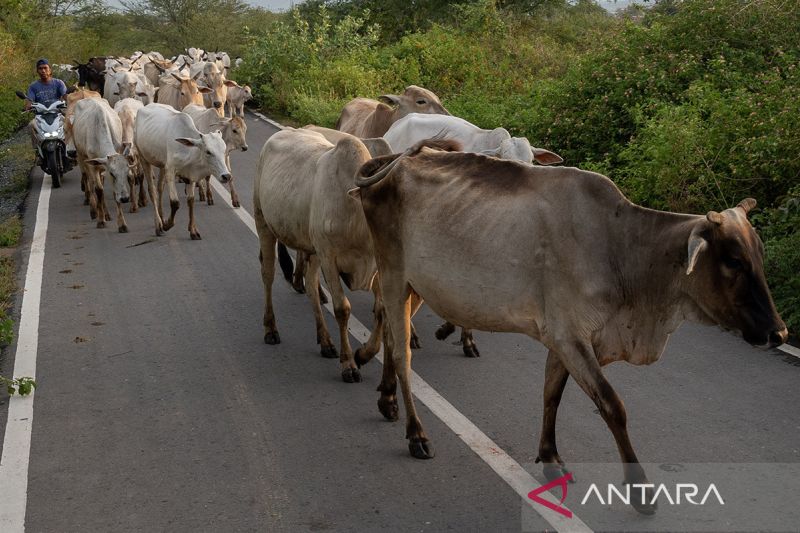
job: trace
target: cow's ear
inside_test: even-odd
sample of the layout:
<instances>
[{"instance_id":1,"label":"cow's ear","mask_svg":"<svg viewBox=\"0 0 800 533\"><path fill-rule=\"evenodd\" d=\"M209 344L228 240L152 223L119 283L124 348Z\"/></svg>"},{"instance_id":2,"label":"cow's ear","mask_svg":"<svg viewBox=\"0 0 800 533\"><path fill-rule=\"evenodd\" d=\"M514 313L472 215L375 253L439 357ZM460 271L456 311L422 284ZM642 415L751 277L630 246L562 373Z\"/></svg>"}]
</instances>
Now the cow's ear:
<instances>
[{"instance_id":1,"label":"cow's ear","mask_svg":"<svg viewBox=\"0 0 800 533\"><path fill-rule=\"evenodd\" d=\"M380 101L391 105L399 105L400 103L400 97L395 95L382 95L378 97L379 102Z\"/></svg>"},{"instance_id":2,"label":"cow's ear","mask_svg":"<svg viewBox=\"0 0 800 533\"><path fill-rule=\"evenodd\" d=\"M235 81L231 80L227 80L223 83L228 87L239 87L239 84Z\"/></svg>"},{"instance_id":3,"label":"cow's ear","mask_svg":"<svg viewBox=\"0 0 800 533\"><path fill-rule=\"evenodd\" d=\"M94 166L104 166L106 165L108 161L107 157L102 158L90 159L86 161L86 162Z\"/></svg>"},{"instance_id":4,"label":"cow's ear","mask_svg":"<svg viewBox=\"0 0 800 533\"><path fill-rule=\"evenodd\" d=\"M203 94L213 93L213 90L207 87L202 86L198 86L198 91Z\"/></svg>"},{"instance_id":5,"label":"cow's ear","mask_svg":"<svg viewBox=\"0 0 800 533\"><path fill-rule=\"evenodd\" d=\"M192 147L196 147L198 144L202 143L202 140L199 140L187 138L176 138L175 141L186 146Z\"/></svg>"},{"instance_id":6,"label":"cow's ear","mask_svg":"<svg viewBox=\"0 0 800 533\"><path fill-rule=\"evenodd\" d=\"M686 272L687 275L691 274L693 271L700 255L708 246L708 242L702 235L702 226L698 225L692 232L688 241L688 264Z\"/></svg>"},{"instance_id":7,"label":"cow's ear","mask_svg":"<svg viewBox=\"0 0 800 533\"><path fill-rule=\"evenodd\" d=\"M347 191L347 195L357 201L361 201L361 188L357 187Z\"/></svg>"},{"instance_id":8,"label":"cow's ear","mask_svg":"<svg viewBox=\"0 0 800 533\"><path fill-rule=\"evenodd\" d=\"M496 149L492 149L482 150L480 154L494 157L498 157L499 155L500 150L501 149L497 148Z\"/></svg>"},{"instance_id":9,"label":"cow's ear","mask_svg":"<svg viewBox=\"0 0 800 533\"><path fill-rule=\"evenodd\" d=\"M548 165L559 164L563 162L563 159L559 155L544 149L538 148L533 148L534 160L541 165Z\"/></svg>"}]
</instances>

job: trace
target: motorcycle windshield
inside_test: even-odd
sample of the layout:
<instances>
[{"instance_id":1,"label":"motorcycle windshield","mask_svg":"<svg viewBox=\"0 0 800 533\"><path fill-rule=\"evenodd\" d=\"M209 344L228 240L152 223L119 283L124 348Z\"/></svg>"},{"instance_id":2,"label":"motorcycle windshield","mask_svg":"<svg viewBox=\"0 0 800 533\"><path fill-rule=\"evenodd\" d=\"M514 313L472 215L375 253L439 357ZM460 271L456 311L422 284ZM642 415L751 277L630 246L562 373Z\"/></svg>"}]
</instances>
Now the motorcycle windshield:
<instances>
[{"instance_id":1,"label":"motorcycle windshield","mask_svg":"<svg viewBox=\"0 0 800 533\"><path fill-rule=\"evenodd\" d=\"M46 113L40 115L41 119L45 121L48 125L53 125L53 124L59 115L58 113Z\"/></svg>"}]
</instances>

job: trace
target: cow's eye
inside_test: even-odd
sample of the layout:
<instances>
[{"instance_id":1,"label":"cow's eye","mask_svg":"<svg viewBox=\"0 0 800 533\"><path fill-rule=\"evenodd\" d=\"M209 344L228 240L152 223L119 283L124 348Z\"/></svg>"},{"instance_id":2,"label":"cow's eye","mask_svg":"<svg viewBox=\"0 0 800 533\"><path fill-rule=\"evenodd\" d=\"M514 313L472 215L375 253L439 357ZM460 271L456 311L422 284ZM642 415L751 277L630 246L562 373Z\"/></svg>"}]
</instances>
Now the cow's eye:
<instances>
[{"instance_id":1,"label":"cow's eye","mask_svg":"<svg viewBox=\"0 0 800 533\"><path fill-rule=\"evenodd\" d=\"M233 128L233 133L238 133L238 130L234 129Z\"/></svg>"},{"instance_id":2,"label":"cow's eye","mask_svg":"<svg viewBox=\"0 0 800 533\"><path fill-rule=\"evenodd\" d=\"M416 101L416 103L419 105L425 105L427 103L426 100L421 99Z\"/></svg>"},{"instance_id":3,"label":"cow's eye","mask_svg":"<svg viewBox=\"0 0 800 533\"><path fill-rule=\"evenodd\" d=\"M209 151L207 151L207 155L211 155L213 154Z\"/></svg>"},{"instance_id":4,"label":"cow's eye","mask_svg":"<svg viewBox=\"0 0 800 533\"><path fill-rule=\"evenodd\" d=\"M740 270L744 267L741 261L733 257L728 256L723 259L723 261L726 267L732 270Z\"/></svg>"}]
</instances>

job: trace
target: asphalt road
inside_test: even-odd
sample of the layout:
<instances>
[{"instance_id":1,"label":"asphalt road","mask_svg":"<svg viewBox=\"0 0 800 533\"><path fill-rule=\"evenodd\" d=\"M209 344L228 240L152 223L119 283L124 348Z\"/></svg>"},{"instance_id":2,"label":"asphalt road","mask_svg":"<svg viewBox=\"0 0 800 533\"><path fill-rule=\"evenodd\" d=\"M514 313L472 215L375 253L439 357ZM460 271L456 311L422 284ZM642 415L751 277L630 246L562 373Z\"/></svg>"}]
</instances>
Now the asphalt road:
<instances>
[{"instance_id":1,"label":"asphalt road","mask_svg":"<svg viewBox=\"0 0 800 533\"><path fill-rule=\"evenodd\" d=\"M259 271L257 238L217 193L217 205L196 208L201 241L189 240L187 210L183 199L175 227L163 237L154 237L151 207L126 216L131 233L119 234L114 222L98 230L83 203L76 170L51 195L42 287L25 524L26 531L490 531L553 530L553 526L529 508L520 495L439 418L418 401L418 410L438 455L431 461L416 461L407 454L403 422L385 422L376 407L381 368L376 361L363 368L364 383L344 384L336 361L319 357L308 300L277 278L275 304L282 345L262 344L263 290ZM661 360L648 368L617 364L605 371L626 404L630 435L641 462L661 464L727 463L800 463L799 360L777 350L760 351L717 329L686 324L673 336ZM414 353L413 368L425 381L513 459L540 477L533 463L537 454L545 348L522 335L475 333L482 358L465 359L459 346L433 338L440 320L424 307L414 320L424 346ZM570 382L559 412L559 452L580 480L582 463L618 463L615 441L589 399ZM233 171L244 211L252 214L252 181L260 148L276 128L250 115L247 153L233 153ZM659 515L645 522L630 509L615 510L601 519L573 509L591 529L681 529ZM352 293L353 316L370 326L371 295ZM28 203L25 226L32 229L43 178L37 172ZM787 530L798 528L790 514L777 517ZM0 493L15 490L0 480ZM335 321L327 316L335 339Z\"/></svg>"}]
</instances>

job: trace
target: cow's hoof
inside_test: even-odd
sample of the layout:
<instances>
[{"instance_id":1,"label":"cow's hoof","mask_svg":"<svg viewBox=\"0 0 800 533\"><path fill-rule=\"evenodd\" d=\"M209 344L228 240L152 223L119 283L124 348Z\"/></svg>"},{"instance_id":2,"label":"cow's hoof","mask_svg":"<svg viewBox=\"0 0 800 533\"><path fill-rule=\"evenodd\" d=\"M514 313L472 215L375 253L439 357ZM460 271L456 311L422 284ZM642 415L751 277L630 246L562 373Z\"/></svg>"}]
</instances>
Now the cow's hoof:
<instances>
[{"instance_id":1,"label":"cow's hoof","mask_svg":"<svg viewBox=\"0 0 800 533\"><path fill-rule=\"evenodd\" d=\"M118 228L119 233L128 233L128 227L124 225Z\"/></svg>"},{"instance_id":2,"label":"cow's hoof","mask_svg":"<svg viewBox=\"0 0 800 533\"><path fill-rule=\"evenodd\" d=\"M240 203L237 199L236 201L232 201L232 206L235 208L239 208L240 206L241 208Z\"/></svg>"},{"instance_id":3,"label":"cow's hoof","mask_svg":"<svg viewBox=\"0 0 800 533\"><path fill-rule=\"evenodd\" d=\"M410 336L410 340L409 345L411 349L419 349L421 348L421 344L419 339L416 333L412 332Z\"/></svg>"},{"instance_id":4,"label":"cow's hoof","mask_svg":"<svg viewBox=\"0 0 800 533\"><path fill-rule=\"evenodd\" d=\"M304 284L302 280L298 283L292 283L292 287L295 291L296 292L300 294L304 294L305 292L305 288Z\"/></svg>"},{"instance_id":5,"label":"cow's hoof","mask_svg":"<svg viewBox=\"0 0 800 533\"><path fill-rule=\"evenodd\" d=\"M358 369L347 368L342 371L342 378L344 382L349 383L358 383L362 381L361 375Z\"/></svg>"},{"instance_id":6,"label":"cow's hoof","mask_svg":"<svg viewBox=\"0 0 800 533\"><path fill-rule=\"evenodd\" d=\"M370 359L365 358L363 354L365 350L363 347L359 347L354 354L354 361L359 369L364 365L368 363Z\"/></svg>"},{"instance_id":7,"label":"cow's hoof","mask_svg":"<svg viewBox=\"0 0 800 533\"><path fill-rule=\"evenodd\" d=\"M324 358L338 358L338 352L334 346L330 345L331 346L321 346L321 356Z\"/></svg>"},{"instance_id":8,"label":"cow's hoof","mask_svg":"<svg viewBox=\"0 0 800 533\"><path fill-rule=\"evenodd\" d=\"M657 501L654 501L654 490L651 486L644 489L644 495L641 490L632 490L630 502L636 511L644 515L654 515L658 509Z\"/></svg>"},{"instance_id":9,"label":"cow's hoof","mask_svg":"<svg viewBox=\"0 0 800 533\"><path fill-rule=\"evenodd\" d=\"M397 421L399 418L399 409L396 396L387 397L381 396L378 401L378 407L381 414L389 421Z\"/></svg>"},{"instance_id":10,"label":"cow's hoof","mask_svg":"<svg viewBox=\"0 0 800 533\"><path fill-rule=\"evenodd\" d=\"M168 231L174 226L174 222L172 222L166 221L168 222L163 222L162 227L162 228L164 231Z\"/></svg>"},{"instance_id":11,"label":"cow's hoof","mask_svg":"<svg viewBox=\"0 0 800 533\"><path fill-rule=\"evenodd\" d=\"M195 233L190 233L191 240L202 240L202 239L201 235L197 232L193 232Z\"/></svg>"},{"instance_id":12,"label":"cow's hoof","mask_svg":"<svg viewBox=\"0 0 800 533\"><path fill-rule=\"evenodd\" d=\"M111 221L111 217L110 214L105 214L104 217L106 222L110 222Z\"/></svg>"},{"instance_id":13,"label":"cow's hoof","mask_svg":"<svg viewBox=\"0 0 800 533\"><path fill-rule=\"evenodd\" d=\"M103 220L99 220L97 223L96 227L99 228L105 228L106 226L105 221Z\"/></svg>"},{"instance_id":14,"label":"cow's hoof","mask_svg":"<svg viewBox=\"0 0 800 533\"><path fill-rule=\"evenodd\" d=\"M162 228L156 228L155 232L156 236L162 236L165 234Z\"/></svg>"},{"instance_id":15,"label":"cow's hoof","mask_svg":"<svg viewBox=\"0 0 800 533\"><path fill-rule=\"evenodd\" d=\"M480 355L479 351L476 346L470 346L464 345L463 348L464 355L469 358L475 358L480 357Z\"/></svg>"},{"instance_id":16,"label":"cow's hoof","mask_svg":"<svg viewBox=\"0 0 800 533\"><path fill-rule=\"evenodd\" d=\"M84 201L83 205L86 206L90 204L89 200L85 198Z\"/></svg>"},{"instance_id":17,"label":"cow's hoof","mask_svg":"<svg viewBox=\"0 0 800 533\"><path fill-rule=\"evenodd\" d=\"M131 207L130 211L128 212L132 213L136 213L138 212L138 208Z\"/></svg>"},{"instance_id":18,"label":"cow's hoof","mask_svg":"<svg viewBox=\"0 0 800 533\"><path fill-rule=\"evenodd\" d=\"M556 463L548 463L543 465L543 474L548 481L553 481L571 473L563 465ZM568 482L571 484L576 482L574 474Z\"/></svg>"},{"instance_id":19,"label":"cow's hoof","mask_svg":"<svg viewBox=\"0 0 800 533\"><path fill-rule=\"evenodd\" d=\"M265 334L264 339L265 344L273 345L280 344L280 337L277 331L273 331Z\"/></svg>"},{"instance_id":20,"label":"cow's hoof","mask_svg":"<svg viewBox=\"0 0 800 533\"><path fill-rule=\"evenodd\" d=\"M208 199L207 204L209 206L213 206L214 204L214 203L213 199Z\"/></svg>"},{"instance_id":21,"label":"cow's hoof","mask_svg":"<svg viewBox=\"0 0 800 533\"><path fill-rule=\"evenodd\" d=\"M435 456L435 452L429 440L416 437L409 440L409 451L414 458L421 459L431 459Z\"/></svg>"},{"instance_id":22,"label":"cow's hoof","mask_svg":"<svg viewBox=\"0 0 800 533\"><path fill-rule=\"evenodd\" d=\"M437 329L435 333L435 337L439 340L444 340L455 331L455 327L447 321L446 323L442 325Z\"/></svg>"}]
</instances>

